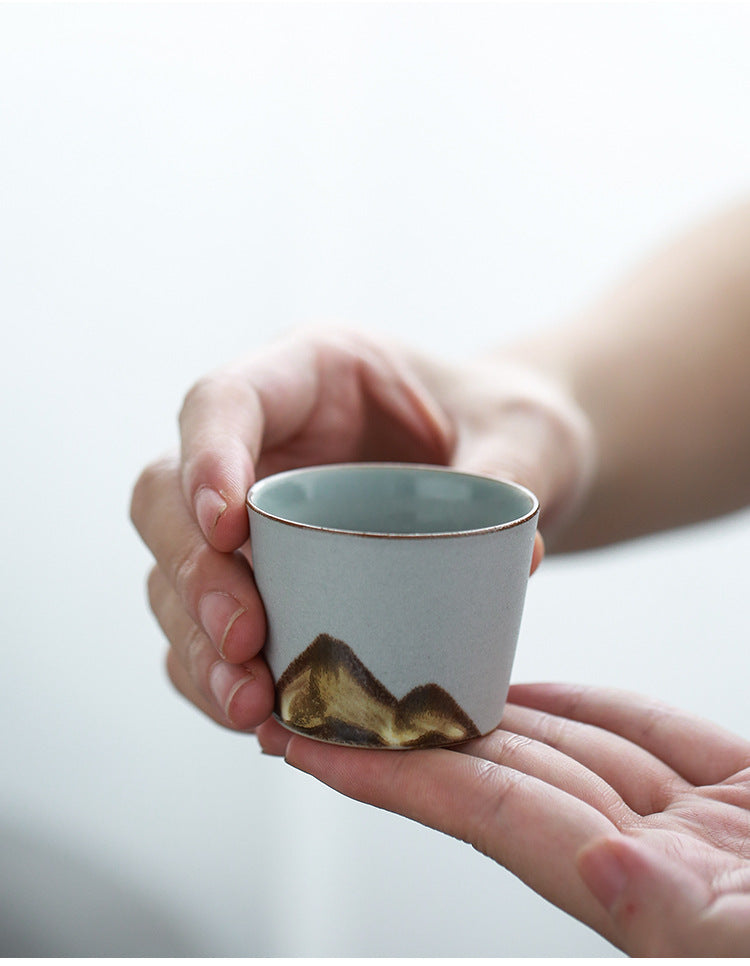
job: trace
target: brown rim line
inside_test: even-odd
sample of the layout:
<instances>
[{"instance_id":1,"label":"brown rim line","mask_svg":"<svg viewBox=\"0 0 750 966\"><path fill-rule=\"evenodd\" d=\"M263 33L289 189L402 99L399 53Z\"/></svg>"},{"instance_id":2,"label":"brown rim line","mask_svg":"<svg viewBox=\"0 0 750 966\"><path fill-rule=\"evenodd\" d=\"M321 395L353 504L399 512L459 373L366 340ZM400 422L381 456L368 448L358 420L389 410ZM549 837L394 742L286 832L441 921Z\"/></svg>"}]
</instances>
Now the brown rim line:
<instances>
[{"instance_id":1,"label":"brown rim line","mask_svg":"<svg viewBox=\"0 0 750 966\"><path fill-rule=\"evenodd\" d=\"M324 464L299 468L280 472L256 481L246 495L246 506L255 513L265 518L287 526L305 530L365 538L399 540L424 540L474 536L508 530L523 525L539 515L540 508L539 501L535 494L526 487L512 480L463 471L439 465L408 463L363 463ZM428 533L393 533L342 529L309 524L288 519L263 510L252 502L251 495L253 489L256 485L272 478L279 478L309 471L331 471L353 468L381 468L386 467L426 470L494 482L508 486L528 496L532 503L532 509L523 516L506 523L469 530L457 530Z\"/></svg>"}]
</instances>

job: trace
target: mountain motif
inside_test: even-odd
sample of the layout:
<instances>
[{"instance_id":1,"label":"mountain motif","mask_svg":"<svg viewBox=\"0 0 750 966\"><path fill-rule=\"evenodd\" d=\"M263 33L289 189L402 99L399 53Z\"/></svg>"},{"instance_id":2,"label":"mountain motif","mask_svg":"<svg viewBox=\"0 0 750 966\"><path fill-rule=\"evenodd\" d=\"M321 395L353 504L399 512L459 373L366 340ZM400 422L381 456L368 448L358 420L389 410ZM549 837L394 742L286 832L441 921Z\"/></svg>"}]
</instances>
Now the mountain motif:
<instances>
[{"instance_id":1,"label":"mountain motif","mask_svg":"<svg viewBox=\"0 0 750 966\"><path fill-rule=\"evenodd\" d=\"M370 672L347 644L326 634L320 634L285 670L276 684L276 711L282 721L296 731L335 743L384 748L428 747L460 742L479 735L478 729L449 693L437 684L429 683L416 687L399 700Z\"/></svg>"}]
</instances>

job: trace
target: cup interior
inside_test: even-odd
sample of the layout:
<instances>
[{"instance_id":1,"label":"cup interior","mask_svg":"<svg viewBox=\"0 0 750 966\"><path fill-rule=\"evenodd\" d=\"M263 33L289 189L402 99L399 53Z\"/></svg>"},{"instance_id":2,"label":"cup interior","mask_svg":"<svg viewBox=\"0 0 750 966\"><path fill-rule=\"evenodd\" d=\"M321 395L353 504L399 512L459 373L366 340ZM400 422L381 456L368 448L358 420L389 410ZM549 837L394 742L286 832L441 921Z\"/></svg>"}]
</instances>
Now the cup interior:
<instances>
[{"instance_id":1,"label":"cup interior","mask_svg":"<svg viewBox=\"0 0 750 966\"><path fill-rule=\"evenodd\" d=\"M248 496L249 506L265 515L298 525L337 531L379 535L428 535L472 532L515 525L532 516L538 508L537 500L529 491L515 484L494 479L440 468L401 464L343 464L294 470L261 480L252 487Z\"/></svg>"}]
</instances>

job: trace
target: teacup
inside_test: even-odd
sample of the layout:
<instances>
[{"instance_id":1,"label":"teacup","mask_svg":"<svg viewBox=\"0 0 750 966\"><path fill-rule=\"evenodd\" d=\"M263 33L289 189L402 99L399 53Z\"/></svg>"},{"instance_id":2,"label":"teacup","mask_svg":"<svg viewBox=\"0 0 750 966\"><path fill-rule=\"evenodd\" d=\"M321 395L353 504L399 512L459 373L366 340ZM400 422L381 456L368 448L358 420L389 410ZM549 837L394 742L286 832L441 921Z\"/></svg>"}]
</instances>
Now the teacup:
<instances>
[{"instance_id":1,"label":"teacup","mask_svg":"<svg viewBox=\"0 0 750 966\"><path fill-rule=\"evenodd\" d=\"M437 467L411 464L332 464L293 470L262 479L250 489L247 499L255 579L267 613L268 631L265 654L276 685L276 718L291 731L338 744L397 749L449 745L488 733L499 724L506 699L522 615L539 511L537 497L517 483Z\"/></svg>"}]
</instances>

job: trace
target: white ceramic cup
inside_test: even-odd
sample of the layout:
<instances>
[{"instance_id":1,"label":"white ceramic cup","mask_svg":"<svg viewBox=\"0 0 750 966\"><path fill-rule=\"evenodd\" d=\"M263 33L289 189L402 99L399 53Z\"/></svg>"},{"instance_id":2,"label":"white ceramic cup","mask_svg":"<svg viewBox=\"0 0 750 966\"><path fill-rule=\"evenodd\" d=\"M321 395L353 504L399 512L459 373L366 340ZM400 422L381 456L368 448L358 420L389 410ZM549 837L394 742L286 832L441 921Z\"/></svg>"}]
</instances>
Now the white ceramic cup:
<instances>
[{"instance_id":1,"label":"white ceramic cup","mask_svg":"<svg viewBox=\"0 0 750 966\"><path fill-rule=\"evenodd\" d=\"M341 464L293 470L265 478L252 486L247 497L255 578L267 613L268 631L265 652L276 686L276 717L290 730L340 744L400 748L446 745L487 733L499 724L506 699L524 603L539 509L535 495L517 484L432 466L385 464Z\"/></svg>"}]
</instances>

